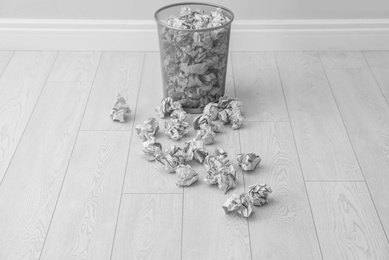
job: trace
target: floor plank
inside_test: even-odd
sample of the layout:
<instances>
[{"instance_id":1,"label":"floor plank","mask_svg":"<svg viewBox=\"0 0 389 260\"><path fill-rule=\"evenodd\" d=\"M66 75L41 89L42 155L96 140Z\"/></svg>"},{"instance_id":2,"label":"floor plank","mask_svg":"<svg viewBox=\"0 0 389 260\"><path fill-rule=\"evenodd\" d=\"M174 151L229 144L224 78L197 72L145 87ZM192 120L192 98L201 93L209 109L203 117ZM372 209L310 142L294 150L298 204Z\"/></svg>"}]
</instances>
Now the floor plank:
<instances>
[{"instance_id":1,"label":"floor plank","mask_svg":"<svg viewBox=\"0 0 389 260\"><path fill-rule=\"evenodd\" d=\"M121 207L115 239L112 258L120 260L125 259L164 259L171 260L180 259L181 249L182 194L160 194L156 195L148 194L124 194L122 200Z\"/></svg>"},{"instance_id":2,"label":"floor plank","mask_svg":"<svg viewBox=\"0 0 389 260\"><path fill-rule=\"evenodd\" d=\"M48 81L74 82L92 82L94 78L97 69L101 54L100 52L60 52L55 63L48 79Z\"/></svg>"},{"instance_id":3,"label":"floor plank","mask_svg":"<svg viewBox=\"0 0 389 260\"><path fill-rule=\"evenodd\" d=\"M274 190L269 196L269 204L255 210L253 214L249 219L249 225L252 255L253 259L294 259L298 260L305 259L309 260L316 259L322 259L308 200L289 123L258 123L250 122L240 131L241 149L243 153L252 152L260 155L262 159L260 166L255 169L255 171L244 174L246 187L256 183L266 183ZM256 135L252 133L261 133Z\"/></svg>"},{"instance_id":4,"label":"floor plank","mask_svg":"<svg viewBox=\"0 0 389 260\"><path fill-rule=\"evenodd\" d=\"M85 108L91 85L87 83L47 83L45 88L27 127L0 189L0 207L5 214L0 214L0 259L38 259L42 248L67 167L78 131L83 112Z\"/></svg>"},{"instance_id":5,"label":"floor plank","mask_svg":"<svg viewBox=\"0 0 389 260\"><path fill-rule=\"evenodd\" d=\"M117 132L85 131L79 133L61 193L49 231L45 244L41 259L106 259L110 258L118 211L121 195L121 191L130 139L131 135L127 132Z\"/></svg>"},{"instance_id":6,"label":"floor plank","mask_svg":"<svg viewBox=\"0 0 389 260\"><path fill-rule=\"evenodd\" d=\"M241 170L237 165L236 160L236 155L240 153L239 136L239 132L227 125L222 128L222 132L217 134L215 139L215 143L206 147L209 153L213 154L216 147L224 149L237 170L238 180L235 188L230 190L226 195L215 185L206 184L204 180L206 173L204 166L196 162L191 163L192 167L196 170L200 177L198 181L191 186L184 188L183 223L183 240L182 259L251 259L247 219L235 214L225 214L222 206L229 196L233 193L241 193L244 189L244 182ZM186 139L190 140L195 137L195 131L192 130ZM208 234L205 236L194 234Z\"/></svg>"},{"instance_id":7,"label":"floor plank","mask_svg":"<svg viewBox=\"0 0 389 260\"><path fill-rule=\"evenodd\" d=\"M0 51L0 76L2 75L12 57L14 52L12 51Z\"/></svg>"},{"instance_id":8,"label":"floor plank","mask_svg":"<svg viewBox=\"0 0 389 260\"><path fill-rule=\"evenodd\" d=\"M82 125L80 130L132 130L133 116L136 105L142 69L143 57L143 53L137 52L105 52L102 56L93 86L86 110ZM131 110L131 115L127 118L125 123L116 122L112 122L109 114L114 102L117 93L120 93L126 100Z\"/></svg>"},{"instance_id":9,"label":"floor plank","mask_svg":"<svg viewBox=\"0 0 389 260\"><path fill-rule=\"evenodd\" d=\"M157 162L148 162L142 153L142 139L135 134L132 137L124 187L124 193L182 193L182 188L178 188L175 184L176 178L175 174L165 172L161 164ZM155 111L155 107L159 105L162 98L161 71L159 53L146 53L137 106L135 113L134 125L143 124L144 121L151 117L158 118L160 129L157 135L157 141L161 143L164 149L168 148L173 142L181 146L183 139L176 142L168 138L164 132L164 123L165 119L160 119Z\"/></svg>"},{"instance_id":10,"label":"floor plank","mask_svg":"<svg viewBox=\"0 0 389 260\"><path fill-rule=\"evenodd\" d=\"M276 54L283 87L288 108L291 122L305 180L310 181L333 180L331 181L348 180L364 180L344 126L330 88L318 54L314 53L280 52Z\"/></svg>"},{"instance_id":11,"label":"floor plank","mask_svg":"<svg viewBox=\"0 0 389 260\"><path fill-rule=\"evenodd\" d=\"M368 66L366 62L362 53L360 52L320 52L320 56L323 63L324 67L333 69L340 68L338 69L343 68L343 69L348 68L368 68Z\"/></svg>"},{"instance_id":12,"label":"floor plank","mask_svg":"<svg viewBox=\"0 0 389 260\"><path fill-rule=\"evenodd\" d=\"M327 68L326 71L346 127L358 159L363 173L387 235L389 232L389 206L386 199L389 198L389 191L387 188L389 185L389 166L387 162L389 155L389 108L373 76L368 68L364 69L331 69Z\"/></svg>"},{"instance_id":13,"label":"floor plank","mask_svg":"<svg viewBox=\"0 0 389 260\"><path fill-rule=\"evenodd\" d=\"M389 245L377 214L373 204L368 190L364 182L349 183L347 182L322 182L318 183L312 182L307 184L308 193L309 195L324 259L329 259L333 260L340 259L389 259Z\"/></svg>"},{"instance_id":14,"label":"floor plank","mask_svg":"<svg viewBox=\"0 0 389 260\"><path fill-rule=\"evenodd\" d=\"M57 53L53 52L16 52L0 79L0 183L4 176L10 162L37 101L42 90L55 59Z\"/></svg>"},{"instance_id":15,"label":"floor plank","mask_svg":"<svg viewBox=\"0 0 389 260\"><path fill-rule=\"evenodd\" d=\"M389 51L384 51L380 52L376 51L378 52L365 52L363 53L371 70L383 93L385 97L387 102L389 102Z\"/></svg>"},{"instance_id":16,"label":"floor plank","mask_svg":"<svg viewBox=\"0 0 389 260\"><path fill-rule=\"evenodd\" d=\"M234 79L235 79L235 88L236 96L238 99L243 101L245 108L244 115L246 121L288 121L288 117L277 69L276 61L272 52L255 53L251 52L234 52L232 55Z\"/></svg>"}]
</instances>

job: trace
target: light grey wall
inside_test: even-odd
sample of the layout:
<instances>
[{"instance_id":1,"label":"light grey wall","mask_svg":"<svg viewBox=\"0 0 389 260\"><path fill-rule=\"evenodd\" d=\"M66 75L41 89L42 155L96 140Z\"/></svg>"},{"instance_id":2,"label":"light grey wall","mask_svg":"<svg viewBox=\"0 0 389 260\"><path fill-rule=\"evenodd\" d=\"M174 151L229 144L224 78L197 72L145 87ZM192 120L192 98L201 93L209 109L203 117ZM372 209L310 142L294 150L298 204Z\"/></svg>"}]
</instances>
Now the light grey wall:
<instances>
[{"instance_id":1,"label":"light grey wall","mask_svg":"<svg viewBox=\"0 0 389 260\"><path fill-rule=\"evenodd\" d=\"M389 18L389 0L280 0L226 0L214 1L210 0L209 2L214 2L225 6L229 8L235 13L236 19L247 20L288 19L359 19L364 18L368 19ZM18 18L25 19L29 18L40 19L107 19L130 20L149 20L153 19L153 14L155 10L162 6L172 3L181 1L155 0L44 0L0 0L0 18Z\"/></svg>"}]
</instances>

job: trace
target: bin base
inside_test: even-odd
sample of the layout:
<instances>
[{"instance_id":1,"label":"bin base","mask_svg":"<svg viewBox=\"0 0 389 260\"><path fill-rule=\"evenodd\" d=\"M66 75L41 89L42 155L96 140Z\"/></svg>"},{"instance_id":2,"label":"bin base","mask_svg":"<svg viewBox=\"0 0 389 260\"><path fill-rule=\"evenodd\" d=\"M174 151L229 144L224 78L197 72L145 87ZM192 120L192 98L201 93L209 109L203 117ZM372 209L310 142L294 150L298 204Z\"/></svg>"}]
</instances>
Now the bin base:
<instances>
[{"instance_id":1,"label":"bin base","mask_svg":"<svg viewBox=\"0 0 389 260\"><path fill-rule=\"evenodd\" d=\"M189 114L201 114L203 113L203 109L201 108L184 108L186 107L182 108Z\"/></svg>"}]
</instances>

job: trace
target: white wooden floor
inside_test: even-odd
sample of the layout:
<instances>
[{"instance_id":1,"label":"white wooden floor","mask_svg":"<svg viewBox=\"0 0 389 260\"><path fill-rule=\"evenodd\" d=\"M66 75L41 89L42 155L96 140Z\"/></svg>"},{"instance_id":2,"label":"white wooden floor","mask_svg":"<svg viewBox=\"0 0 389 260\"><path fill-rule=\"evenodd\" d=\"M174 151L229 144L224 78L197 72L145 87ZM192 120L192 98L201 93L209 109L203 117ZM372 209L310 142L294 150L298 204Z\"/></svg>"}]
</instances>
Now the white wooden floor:
<instances>
[{"instance_id":1,"label":"white wooden floor","mask_svg":"<svg viewBox=\"0 0 389 260\"><path fill-rule=\"evenodd\" d=\"M245 105L245 125L237 132L226 126L208 151L218 146L227 150L232 159L239 152L255 152L262 156L262 164L253 173L239 173L239 185L231 192L241 192L254 183L268 183L273 189L269 205L258 209L248 220L235 215L225 215L221 207L227 197L216 187L205 184L202 180L187 188L175 187L176 176L164 172L159 164L149 163L141 154L141 140L134 132L134 126L157 114L153 111L162 98L159 53L122 52L7 52L0 52L0 259L94 259L298 259L389 259L389 52L341 52L299 53L295 52L231 53L227 81L227 94L239 98ZM108 117L116 92L122 92L133 112L126 124L114 123ZM171 142L161 132L157 138L166 146ZM194 165L203 180L206 172L201 165ZM193 130L187 139L195 137Z\"/></svg>"}]
</instances>

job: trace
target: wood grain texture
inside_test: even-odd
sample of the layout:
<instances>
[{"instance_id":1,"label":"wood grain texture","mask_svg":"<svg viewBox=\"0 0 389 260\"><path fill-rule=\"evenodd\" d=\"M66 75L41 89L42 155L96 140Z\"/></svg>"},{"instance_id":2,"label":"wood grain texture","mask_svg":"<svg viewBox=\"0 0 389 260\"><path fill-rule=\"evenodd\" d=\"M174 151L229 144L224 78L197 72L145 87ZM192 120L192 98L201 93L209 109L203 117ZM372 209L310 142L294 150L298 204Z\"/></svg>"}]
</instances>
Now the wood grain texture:
<instances>
[{"instance_id":1,"label":"wood grain texture","mask_svg":"<svg viewBox=\"0 0 389 260\"><path fill-rule=\"evenodd\" d=\"M182 194L160 194L156 195L146 194L124 194L122 199L121 206L113 250L112 259L122 260L123 259L150 259L173 260L180 259L181 249L181 234L182 212Z\"/></svg>"},{"instance_id":2,"label":"wood grain texture","mask_svg":"<svg viewBox=\"0 0 389 260\"><path fill-rule=\"evenodd\" d=\"M35 259L39 258L63 180L79 128L91 86L89 83L47 83L19 145L0 190L0 207L5 214L0 214L0 259Z\"/></svg>"},{"instance_id":3,"label":"wood grain texture","mask_svg":"<svg viewBox=\"0 0 389 260\"><path fill-rule=\"evenodd\" d=\"M352 260L357 259L389 259L389 245L372 201L368 190L364 182L358 182L354 183L342 182L333 183L329 182L324 182L316 183L312 182L307 184L307 189L309 195L324 259L348 259Z\"/></svg>"},{"instance_id":4,"label":"wood grain texture","mask_svg":"<svg viewBox=\"0 0 389 260\"><path fill-rule=\"evenodd\" d=\"M163 170L163 165L157 162L148 162L142 153L142 144L143 140L133 132L131 143L124 187L124 193L182 193L182 188L178 188L175 184L176 178L175 174L168 173ZM151 117L158 118L160 129L157 135L157 141L161 143L165 151L172 143L182 146L183 139L176 142L168 138L164 132L164 121L169 119L160 119L154 109L161 104L162 94L162 84L159 53L146 53L145 57L144 66L137 105L135 113L134 125L143 125L144 121Z\"/></svg>"},{"instance_id":5,"label":"wood grain texture","mask_svg":"<svg viewBox=\"0 0 389 260\"><path fill-rule=\"evenodd\" d=\"M92 82L94 78L100 58L101 54L100 52L60 52L54 65L52 71L49 76L48 81L74 82Z\"/></svg>"},{"instance_id":6,"label":"wood grain texture","mask_svg":"<svg viewBox=\"0 0 389 260\"><path fill-rule=\"evenodd\" d=\"M78 136L60 196L46 240L42 254L41 259L106 259L110 258L119 206L127 156L131 134L127 132L120 132L82 131Z\"/></svg>"},{"instance_id":7,"label":"wood grain texture","mask_svg":"<svg viewBox=\"0 0 389 260\"><path fill-rule=\"evenodd\" d=\"M318 54L312 53L281 52L276 54L281 78L296 143L300 158L302 170L306 180L310 181L331 180L335 181L344 180L364 180L341 118L335 101L329 85Z\"/></svg>"},{"instance_id":8,"label":"wood grain texture","mask_svg":"<svg viewBox=\"0 0 389 260\"><path fill-rule=\"evenodd\" d=\"M322 259L308 200L289 123L263 123L247 122L244 128L240 130L241 149L243 153L253 152L261 156L262 162L254 171L244 174L246 187L256 183L266 183L274 190L269 196L269 204L260 208L255 207L255 211L249 219L249 224L251 243L252 259L294 259L298 260L305 259L309 260L316 259Z\"/></svg>"},{"instance_id":9,"label":"wood grain texture","mask_svg":"<svg viewBox=\"0 0 389 260\"><path fill-rule=\"evenodd\" d=\"M143 53L135 52L128 53L126 52L106 52L102 54L100 63L93 86L86 110L82 125L80 130L131 130L132 128L134 111L136 106L143 62ZM131 114L125 118L127 122L121 123L112 121L109 115L113 105L117 93L120 93L126 100L131 110Z\"/></svg>"},{"instance_id":10,"label":"wood grain texture","mask_svg":"<svg viewBox=\"0 0 389 260\"><path fill-rule=\"evenodd\" d=\"M360 52L320 52L320 56L323 63L324 67L329 68L335 69L336 68L342 69L351 68L368 68L368 66L366 62L362 53Z\"/></svg>"},{"instance_id":11,"label":"wood grain texture","mask_svg":"<svg viewBox=\"0 0 389 260\"><path fill-rule=\"evenodd\" d=\"M12 57L14 52L12 51L0 51L0 77L7 66L9 62Z\"/></svg>"},{"instance_id":12,"label":"wood grain texture","mask_svg":"<svg viewBox=\"0 0 389 260\"><path fill-rule=\"evenodd\" d=\"M371 70L387 101L388 103L389 99L389 51L384 51L380 52L365 52L363 53Z\"/></svg>"},{"instance_id":13,"label":"wood grain texture","mask_svg":"<svg viewBox=\"0 0 389 260\"><path fill-rule=\"evenodd\" d=\"M4 176L21 137L35 106L55 59L57 53L53 52L16 52L0 79L0 183Z\"/></svg>"},{"instance_id":14,"label":"wood grain texture","mask_svg":"<svg viewBox=\"0 0 389 260\"><path fill-rule=\"evenodd\" d=\"M389 68L389 51L364 51L362 53L366 60L369 67L372 68Z\"/></svg>"},{"instance_id":15,"label":"wood grain texture","mask_svg":"<svg viewBox=\"0 0 389 260\"><path fill-rule=\"evenodd\" d=\"M237 53L232 53L236 97L243 102L245 107L244 116L246 121L289 121L287 111L278 74L276 62L272 52L255 53L251 52L241 52Z\"/></svg>"},{"instance_id":16,"label":"wood grain texture","mask_svg":"<svg viewBox=\"0 0 389 260\"><path fill-rule=\"evenodd\" d=\"M235 214L225 214L222 206L229 196L233 193L240 193L244 191L244 181L241 170L236 163L236 155L240 153L239 134L238 130L233 130L229 125L225 125L215 139L215 143L205 147L210 154L214 153L216 147L221 148L228 152L228 157L234 164L237 171L238 179L235 188L230 190L226 195L215 185L210 185L204 182L206 172L205 167L195 161L190 163L199 175L199 180L191 186L184 188L183 242L182 259L251 259L250 246L247 219ZM190 140L194 138L196 131L192 130L186 139ZM191 114L191 118L195 117Z\"/></svg>"},{"instance_id":17,"label":"wood grain texture","mask_svg":"<svg viewBox=\"0 0 389 260\"><path fill-rule=\"evenodd\" d=\"M389 185L389 166L387 162L389 157L389 108L373 76L368 68L366 69L326 69L327 74L345 124L363 173L387 235L389 232L389 206L386 199L389 198L389 191L387 188Z\"/></svg>"}]
</instances>

